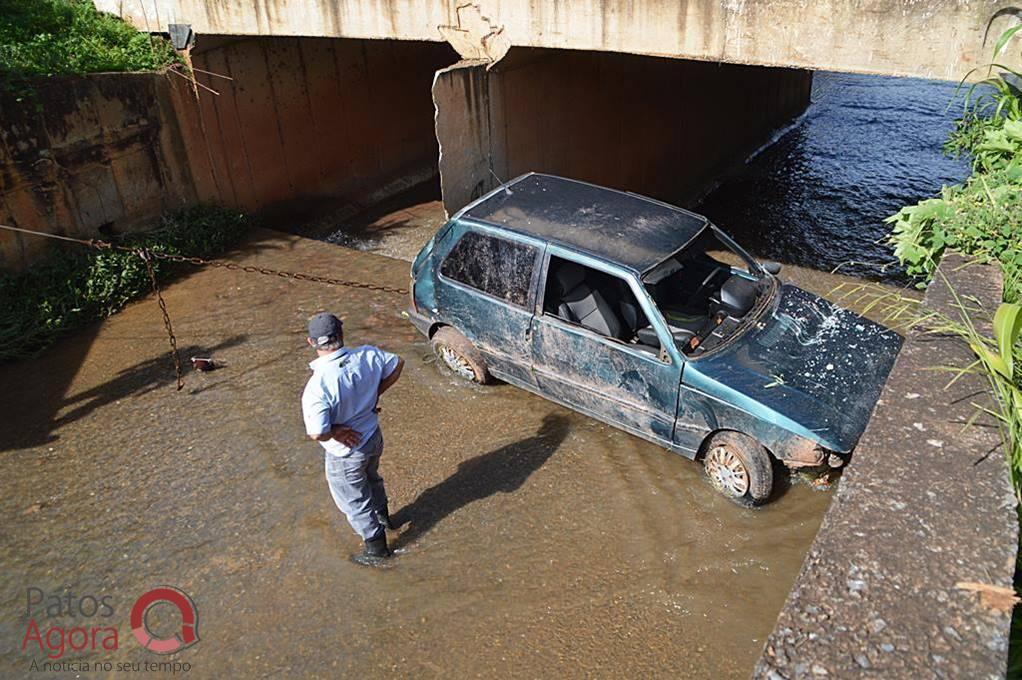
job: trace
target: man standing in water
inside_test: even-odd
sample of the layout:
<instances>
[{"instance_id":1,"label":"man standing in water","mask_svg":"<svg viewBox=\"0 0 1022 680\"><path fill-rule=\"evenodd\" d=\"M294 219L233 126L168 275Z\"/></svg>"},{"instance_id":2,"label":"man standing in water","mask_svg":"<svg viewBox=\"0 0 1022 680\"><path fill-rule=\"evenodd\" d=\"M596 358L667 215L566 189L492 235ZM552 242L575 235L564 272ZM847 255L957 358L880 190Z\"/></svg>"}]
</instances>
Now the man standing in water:
<instances>
[{"instance_id":1,"label":"man standing in water","mask_svg":"<svg viewBox=\"0 0 1022 680\"><path fill-rule=\"evenodd\" d=\"M404 364L403 359L373 346L364 346L349 350L344 347L342 323L335 315L323 312L315 315L308 322L308 344L316 351L318 358L309 364L313 374L306 385L302 398L303 415L308 437L321 443L325 451L326 476L333 499L352 527L364 541L364 551L352 557L357 563L376 566L390 556L385 530L392 529L383 480L378 471L379 460L383 450L383 439L379 424L377 403L380 396L398 380Z\"/></svg>"}]
</instances>

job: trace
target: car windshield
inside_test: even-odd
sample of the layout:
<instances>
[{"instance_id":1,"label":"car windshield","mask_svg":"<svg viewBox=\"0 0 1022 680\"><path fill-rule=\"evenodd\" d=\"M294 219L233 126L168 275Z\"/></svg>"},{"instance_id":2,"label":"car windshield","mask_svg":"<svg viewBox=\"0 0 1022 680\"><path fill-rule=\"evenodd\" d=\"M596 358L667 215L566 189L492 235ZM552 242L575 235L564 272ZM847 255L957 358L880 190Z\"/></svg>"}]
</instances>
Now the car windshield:
<instances>
[{"instance_id":1,"label":"car windshield","mask_svg":"<svg viewBox=\"0 0 1022 680\"><path fill-rule=\"evenodd\" d=\"M741 332L745 322L775 290L774 281L753 258L713 225L709 225L683 249L647 272L641 280L669 326L675 344L687 355L695 357L712 350Z\"/></svg>"}]
</instances>

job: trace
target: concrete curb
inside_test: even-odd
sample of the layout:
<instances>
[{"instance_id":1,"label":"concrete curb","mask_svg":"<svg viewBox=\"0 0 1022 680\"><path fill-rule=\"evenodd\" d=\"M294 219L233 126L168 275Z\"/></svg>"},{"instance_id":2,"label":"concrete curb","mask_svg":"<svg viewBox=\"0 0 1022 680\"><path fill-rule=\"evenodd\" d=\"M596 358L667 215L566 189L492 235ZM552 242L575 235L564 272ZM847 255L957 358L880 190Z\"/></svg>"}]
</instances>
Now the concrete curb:
<instances>
[{"instance_id":1,"label":"concrete curb","mask_svg":"<svg viewBox=\"0 0 1022 680\"><path fill-rule=\"evenodd\" d=\"M968 365L975 357L959 339L914 333L908 336L868 427L859 444L753 674L753 678L786 679L829 677L1004 677L1011 614L986 605L977 593L958 586L965 581L1011 588L1018 543L1016 502L996 425L986 418L963 430L963 424L975 415L975 404L990 402L982 376L968 375L946 388L952 374L934 368ZM996 266L964 265L967 259L950 253L938 268L960 297L978 300L987 311L985 333L1001 297L1002 276ZM957 319L953 299L940 273L925 296L927 306Z\"/></svg>"}]
</instances>

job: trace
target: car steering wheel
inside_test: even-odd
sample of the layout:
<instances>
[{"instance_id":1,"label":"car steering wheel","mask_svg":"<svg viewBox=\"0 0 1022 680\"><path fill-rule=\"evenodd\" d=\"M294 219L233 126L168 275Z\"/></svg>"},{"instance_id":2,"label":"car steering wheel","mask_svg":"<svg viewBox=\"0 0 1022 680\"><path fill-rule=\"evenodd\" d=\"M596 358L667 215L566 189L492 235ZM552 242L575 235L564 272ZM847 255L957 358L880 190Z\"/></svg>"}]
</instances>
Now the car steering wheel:
<instances>
[{"instance_id":1,"label":"car steering wheel","mask_svg":"<svg viewBox=\"0 0 1022 680\"><path fill-rule=\"evenodd\" d=\"M718 274L723 273L723 269L715 267L707 276L692 295L690 297L690 301L697 300L704 290L708 288L711 282Z\"/></svg>"}]
</instances>

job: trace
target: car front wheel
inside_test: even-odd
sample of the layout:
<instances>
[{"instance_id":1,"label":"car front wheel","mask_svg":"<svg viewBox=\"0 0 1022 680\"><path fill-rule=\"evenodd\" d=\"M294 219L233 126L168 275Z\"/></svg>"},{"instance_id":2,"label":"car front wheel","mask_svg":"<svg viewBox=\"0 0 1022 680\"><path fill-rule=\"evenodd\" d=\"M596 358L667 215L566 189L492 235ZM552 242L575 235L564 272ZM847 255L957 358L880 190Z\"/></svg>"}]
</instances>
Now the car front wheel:
<instances>
[{"instance_id":1,"label":"car front wheel","mask_svg":"<svg viewBox=\"0 0 1022 680\"><path fill-rule=\"evenodd\" d=\"M773 484L773 472L770 456L764 447L751 437L737 432L720 432L712 437L707 443L703 459L704 469L712 484L723 494L742 504L753 505L761 504L769 498Z\"/></svg>"},{"instance_id":2,"label":"car front wheel","mask_svg":"<svg viewBox=\"0 0 1022 680\"><path fill-rule=\"evenodd\" d=\"M489 382L490 378L485 361L482 356L472 343L467 338L454 328L446 326L437 330L431 340L432 349L438 360L457 375L467 380L482 384Z\"/></svg>"}]
</instances>

